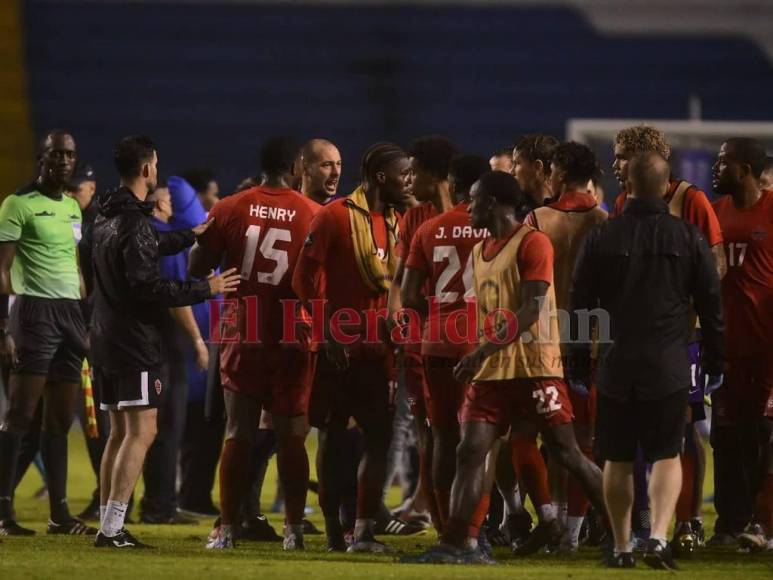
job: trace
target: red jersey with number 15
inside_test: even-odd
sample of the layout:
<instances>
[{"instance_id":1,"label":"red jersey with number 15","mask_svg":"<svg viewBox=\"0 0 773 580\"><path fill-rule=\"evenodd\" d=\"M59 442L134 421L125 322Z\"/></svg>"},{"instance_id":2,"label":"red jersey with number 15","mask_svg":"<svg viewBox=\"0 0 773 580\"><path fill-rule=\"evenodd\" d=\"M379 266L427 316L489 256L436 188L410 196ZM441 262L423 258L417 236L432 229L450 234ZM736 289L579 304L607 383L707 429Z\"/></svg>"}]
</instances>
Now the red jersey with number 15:
<instances>
[{"instance_id":1,"label":"red jersey with number 15","mask_svg":"<svg viewBox=\"0 0 773 580\"><path fill-rule=\"evenodd\" d=\"M734 205L732 197L727 195L715 202L714 206L722 231L727 267L727 272L722 281L723 302L726 326L726 338L728 358L735 359L741 358L768 357L773 343L773 191L763 191L760 199L751 208L739 209Z\"/></svg>"},{"instance_id":2,"label":"red jersey with number 15","mask_svg":"<svg viewBox=\"0 0 773 580\"><path fill-rule=\"evenodd\" d=\"M283 310L280 299L298 299L291 287L294 267L308 233L311 221L320 206L296 191L289 189L278 189L258 186L226 198L215 205L208 216L215 221L197 242L213 252L224 256L223 269L236 268L241 274L242 280L237 290L225 298L239 298L239 318L240 342L258 339L262 345L276 345L283 337ZM230 330L227 326L222 333L224 341L228 340ZM256 303L250 303L250 297L257 297ZM258 323L251 322L254 315Z\"/></svg>"},{"instance_id":3,"label":"red jersey with number 15","mask_svg":"<svg viewBox=\"0 0 773 580\"><path fill-rule=\"evenodd\" d=\"M488 236L487 229L478 229L471 226L468 211L469 203L464 202L422 224L413 237L406 267L422 271L427 275L428 299L434 299L438 304L431 308L424 324L421 351L423 355L454 358L472 351L477 344L475 308L468 308L468 301L474 301L471 251L476 244ZM468 312L473 320L461 315L462 310ZM450 318L454 312L460 313Z\"/></svg>"}]
</instances>

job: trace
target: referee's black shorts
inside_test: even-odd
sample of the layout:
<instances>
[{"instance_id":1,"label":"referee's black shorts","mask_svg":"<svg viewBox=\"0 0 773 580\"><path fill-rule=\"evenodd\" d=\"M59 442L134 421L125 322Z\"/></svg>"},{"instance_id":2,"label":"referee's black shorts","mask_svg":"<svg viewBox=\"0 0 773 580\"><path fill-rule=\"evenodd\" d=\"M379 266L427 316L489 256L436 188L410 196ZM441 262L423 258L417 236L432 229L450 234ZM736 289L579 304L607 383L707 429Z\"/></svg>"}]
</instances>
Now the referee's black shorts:
<instances>
[{"instance_id":1,"label":"referee's black shorts","mask_svg":"<svg viewBox=\"0 0 773 580\"><path fill-rule=\"evenodd\" d=\"M17 297L13 305L10 317L10 332L16 346L19 363L10 372L17 374L40 375L47 376L49 381L75 382L80 384L83 361L87 353L87 333L79 300L22 296Z\"/></svg>"},{"instance_id":2,"label":"referee's black shorts","mask_svg":"<svg viewBox=\"0 0 773 580\"><path fill-rule=\"evenodd\" d=\"M633 399L623 402L599 393L597 405L597 447L602 459L615 462L634 462L637 452L637 446L641 446L646 463L653 463L660 460L676 457L681 451L687 416L688 389L686 388L659 399L642 401Z\"/></svg>"}]
</instances>

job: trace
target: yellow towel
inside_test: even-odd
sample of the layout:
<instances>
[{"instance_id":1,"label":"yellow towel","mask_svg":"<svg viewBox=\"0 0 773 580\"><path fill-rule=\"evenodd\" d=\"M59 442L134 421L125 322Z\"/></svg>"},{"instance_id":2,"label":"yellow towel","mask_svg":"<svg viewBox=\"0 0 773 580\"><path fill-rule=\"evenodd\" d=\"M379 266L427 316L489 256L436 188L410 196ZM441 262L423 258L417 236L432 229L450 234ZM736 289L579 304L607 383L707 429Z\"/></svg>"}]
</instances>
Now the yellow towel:
<instances>
[{"instance_id":1,"label":"yellow towel","mask_svg":"<svg viewBox=\"0 0 773 580\"><path fill-rule=\"evenodd\" d=\"M386 255L383 260L378 257L378 251L373 233L371 216L367 200L363 188L358 186L345 202L349 210L352 240L354 246L356 262L361 276L366 285L375 292L383 292L388 291L395 272L397 259L394 250L397 242L398 230L397 217L394 208L388 206L385 211L385 219L387 226L387 248Z\"/></svg>"}]
</instances>

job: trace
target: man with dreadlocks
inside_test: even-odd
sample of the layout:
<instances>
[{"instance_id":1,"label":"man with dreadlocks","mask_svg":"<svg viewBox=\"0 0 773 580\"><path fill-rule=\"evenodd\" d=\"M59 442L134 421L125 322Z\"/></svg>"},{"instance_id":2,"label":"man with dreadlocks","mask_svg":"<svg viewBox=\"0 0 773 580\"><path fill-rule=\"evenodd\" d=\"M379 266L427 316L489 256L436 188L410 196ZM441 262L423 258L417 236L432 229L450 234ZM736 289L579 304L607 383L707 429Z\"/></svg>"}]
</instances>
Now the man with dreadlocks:
<instances>
[{"instance_id":1,"label":"man with dreadlocks","mask_svg":"<svg viewBox=\"0 0 773 580\"><path fill-rule=\"evenodd\" d=\"M320 503L325 519L329 551L342 551L346 549L339 511L341 497L340 450L349 419L353 417L362 430L364 451L359 469L356 522L350 552L384 552L387 546L375 540L374 527L380 503L391 431L390 405L393 367L391 346L386 325L387 294L396 270L399 224L394 205L404 198L410 174L410 166L407 154L395 144L379 143L368 149L362 161L362 183L346 198L332 201L320 209L311 224L310 231L294 272L293 287L315 317L314 300L324 299L324 355L319 356L309 409L310 423L320 429L319 488Z\"/></svg>"}]
</instances>

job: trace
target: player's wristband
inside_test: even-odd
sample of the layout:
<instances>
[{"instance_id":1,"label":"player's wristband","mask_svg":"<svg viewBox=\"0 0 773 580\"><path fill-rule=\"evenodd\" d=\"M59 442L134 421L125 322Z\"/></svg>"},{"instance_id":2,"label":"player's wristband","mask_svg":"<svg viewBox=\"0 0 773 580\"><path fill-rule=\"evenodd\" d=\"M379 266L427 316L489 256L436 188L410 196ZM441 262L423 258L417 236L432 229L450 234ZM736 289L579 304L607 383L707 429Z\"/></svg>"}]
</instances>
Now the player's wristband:
<instances>
[{"instance_id":1,"label":"player's wristband","mask_svg":"<svg viewBox=\"0 0 773 580\"><path fill-rule=\"evenodd\" d=\"M9 315L9 296L4 294L0 294L0 319L7 319Z\"/></svg>"}]
</instances>

